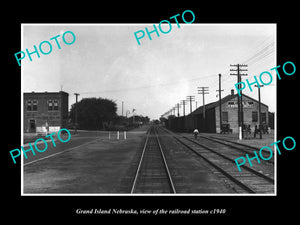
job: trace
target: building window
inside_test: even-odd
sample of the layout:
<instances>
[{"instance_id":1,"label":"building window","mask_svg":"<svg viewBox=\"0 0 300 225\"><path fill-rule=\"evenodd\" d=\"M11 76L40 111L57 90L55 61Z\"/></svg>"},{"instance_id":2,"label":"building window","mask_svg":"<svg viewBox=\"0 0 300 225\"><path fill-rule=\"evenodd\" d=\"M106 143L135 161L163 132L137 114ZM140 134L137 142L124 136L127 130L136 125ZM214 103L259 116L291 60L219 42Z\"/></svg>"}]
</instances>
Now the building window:
<instances>
[{"instance_id":1,"label":"building window","mask_svg":"<svg viewBox=\"0 0 300 225\"><path fill-rule=\"evenodd\" d=\"M27 100L27 111L37 111L38 107L37 108L38 101L36 100Z\"/></svg>"},{"instance_id":2,"label":"building window","mask_svg":"<svg viewBox=\"0 0 300 225\"><path fill-rule=\"evenodd\" d=\"M31 100L28 100L27 103L27 111L32 111L32 109Z\"/></svg>"},{"instance_id":3,"label":"building window","mask_svg":"<svg viewBox=\"0 0 300 225\"><path fill-rule=\"evenodd\" d=\"M33 100L32 112L33 111L38 111L38 109L37 105L38 101L37 100Z\"/></svg>"},{"instance_id":4,"label":"building window","mask_svg":"<svg viewBox=\"0 0 300 225\"><path fill-rule=\"evenodd\" d=\"M54 101L50 100L48 102L48 111L52 111L53 109L53 102Z\"/></svg>"},{"instance_id":5,"label":"building window","mask_svg":"<svg viewBox=\"0 0 300 225\"><path fill-rule=\"evenodd\" d=\"M228 112L222 112L222 122L228 122Z\"/></svg>"},{"instance_id":6,"label":"building window","mask_svg":"<svg viewBox=\"0 0 300 225\"><path fill-rule=\"evenodd\" d=\"M256 111L252 111L252 122L258 122L258 112Z\"/></svg>"},{"instance_id":7,"label":"building window","mask_svg":"<svg viewBox=\"0 0 300 225\"><path fill-rule=\"evenodd\" d=\"M58 110L58 100L54 100L54 110Z\"/></svg>"},{"instance_id":8,"label":"building window","mask_svg":"<svg viewBox=\"0 0 300 225\"><path fill-rule=\"evenodd\" d=\"M57 112L58 108L58 100L48 100L48 111L52 111L56 110Z\"/></svg>"},{"instance_id":9,"label":"building window","mask_svg":"<svg viewBox=\"0 0 300 225\"><path fill-rule=\"evenodd\" d=\"M264 124L266 124L267 120L266 122L266 112L262 112L261 115L261 122Z\"/></svg>"}]
</instances>

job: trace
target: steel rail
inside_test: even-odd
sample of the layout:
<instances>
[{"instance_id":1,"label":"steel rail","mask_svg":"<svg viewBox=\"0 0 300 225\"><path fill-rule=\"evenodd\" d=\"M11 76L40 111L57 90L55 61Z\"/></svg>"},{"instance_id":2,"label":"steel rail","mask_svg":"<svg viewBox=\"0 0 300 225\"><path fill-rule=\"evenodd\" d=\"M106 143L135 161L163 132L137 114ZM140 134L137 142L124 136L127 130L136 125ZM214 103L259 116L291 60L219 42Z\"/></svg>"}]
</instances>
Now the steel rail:
<instances>
[{"instance_id":1,"label":"steel rail","mask_svg":"<svg viewBox=\"0 0 300 225\"><path fill-rule=\"evenodd\" d=\"M249 193L255 193L257 192L243 183L228 173L223 169L205 157L197 151L185 143L177 137L170 131L166 129L162 129L164 130L169 133L170 133L172 137L184 146L193 152L200 157L205 161L216 169L220 172L225 176L231 180L232 182L236 184Z\"/></svg>"},{"instance_id":2,"label":"steel rail","mask_svg":"<svg viewBox=\"0 0 300 225\"><path fill-rule=\"evenodd\" d=\"M248 154L254 155L254 153L238 147L233 145L238 145L242 147L244 147L251 148L255 150L260 151L260 149L259 148L250 146L245 144L233 142L234 141L227 140L220 138L209 136L209 137L201 135L199 135L199 137L219 143L230 147L238 150ZM274 164L274 161L270 160L269 160L266 162L273 164ZM262 150L262 152L269 153L268 151L264 150ZM228 143L223 143L226 142Z\"/></svg>"},{"instance_id":3,"label":"steel rail","mask_svg":"<svg viewBox=\"0 0 300 225\"><path fill-rule=\"evenodd\" d=\"M163 151L158 135L156 130L154 130L155 136L156 134L156 139L158 143L160 149L161 155L163 159L165 169L167 173L170 186L171 186L172 190L172 191L175 195L176 193L175 187L173 182L172 177L169 170L165 156L163 152Z\"/></svg>"},{"instance_id":4,"label":"steel rail","mask_svg":"<svg viewBox=\"0 0 300 225\"><path fill-rule=\"evenodd\" d=\"M195 150L191 147L182 141L177 137L173 135L172 135L175 140L176 138L176 140L187 148L189 149L197 155L199 156L208 163L224 175L228 178L233 182L239 186L246 191L250 193L257 193L254 190L243 183L228 173L223 169L205 157L197 151Z\"/></svg>"},{"instance_id":5,"label":"steel rail","mask_svg":"<svg viewBox=\"0 0 300 225\"><path fill-rule=\"evenodd\" d=\"M201 144L198 142L190 139L184 136L181 136L184 138L195 144L196 144L212 152L229 161L235 164L236 164L234 160L214 150L205 145ZM240 166L247 170L256 175L263 178L269 182L273 184L274 184L274 179L271 178L251 168L247 166L243 165Z\"/></svg>"},{"instance_id":6,"label":"steel rail","mask_svg":"<svg viewBox=\"0 0 300 225\"><path fill-rule=\"evenodd\" d=\"M135 176L131 190L130 194L131 193L132 194L133 193L135 189L136 183L138 176L138 175L140 171L141 166L143 159L146 147L147 147L148 139L149 139L150 131L151 128L150 128L147 134L146 138L142 152L142 153L139 163Z\"/></svg>"},{"instance_id":7,"label":"steel rail","mask_svg":"<svg viewBox=\"0 0 300 225\"><path fill-rule=\"evenodd\" d=\"M151 127L147 135L144 146L142 152L142 153L135 176L131 190L130 194L131 193L132 195L135 191L137 182L140 172L142 163L143 163L145 152L147 148L149 137L152 130L154 132L156 141L157 141L164 167L168 179L169 185L171 188L171 192L175 194L176 192L176 191L172 177L169 170L165 155L164 155L162 147L158 136L157 132L154 127Z\"/></svg>"}]
</instances>

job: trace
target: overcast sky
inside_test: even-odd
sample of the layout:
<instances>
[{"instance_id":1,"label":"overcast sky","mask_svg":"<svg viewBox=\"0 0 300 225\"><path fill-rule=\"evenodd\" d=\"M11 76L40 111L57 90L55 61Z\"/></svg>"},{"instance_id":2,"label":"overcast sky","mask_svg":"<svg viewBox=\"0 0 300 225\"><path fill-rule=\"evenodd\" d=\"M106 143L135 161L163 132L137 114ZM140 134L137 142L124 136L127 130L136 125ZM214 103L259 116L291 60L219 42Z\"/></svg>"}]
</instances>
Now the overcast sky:
<instances>
[{"instance_id":1,"label":"overcast sky","mask_svg":"<svg viewBox=\"0 0 300 225\"><path fill-rule=\"evenodd\" d=\"M53 49L49 55L32 56L33 61L29 61L28 57L22 60L22 79L24 92L50 92L62 90L69 93L69 106L75 102L74 93L80 93L79 100L88 97L98 97L107 98L117 102L119 116L121 112L122 100L124 104L124 115L127 110L135 109L138 115L148 116L152 119L158 118L163 114L189 95L195 95L198 106L202 105L202 96L197 93L197 87L205 86L209 87L209 94L205 96L205 103L217 101L218 73L222 73L222 97L229 94L237 80L237 76L230 76L230 64L244 63L248 65L248 76L241 79L245 80L254 81L253 75L259 76L262 71L267 71L276 66L276 24L181 24L179 29L175 22L170 33L157 35L152 33L152 40L148 39L147 35L137 43L133 33L139 30L153 29L153 24L75 24L71 25L47 24L22 24L22 50L34 51L33 45L39 46L41 41L50 41L50 38L71 30L77 38L73 45L67 45L58 37L61 49L57 48L54 40L51 41ZM261 88L262 102L269 106L269 111L275 112L276 100L276 87L274 78L272 85ZM257 89L252 92L248 90L243 93L255 99L258 99ZM162 29L167 30L168 26ZM189 113L188 108L185 113Z\"/></svg>"}]
</instances>

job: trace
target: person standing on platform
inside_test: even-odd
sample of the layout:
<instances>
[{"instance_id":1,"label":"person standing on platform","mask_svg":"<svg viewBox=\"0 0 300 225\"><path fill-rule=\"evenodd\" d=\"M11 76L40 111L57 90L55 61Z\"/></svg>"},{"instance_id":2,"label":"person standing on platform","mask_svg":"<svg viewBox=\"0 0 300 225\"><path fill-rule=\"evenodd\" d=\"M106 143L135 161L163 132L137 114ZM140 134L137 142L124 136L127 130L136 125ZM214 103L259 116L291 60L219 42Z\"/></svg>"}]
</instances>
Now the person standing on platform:
<instances>
[{"instance_id":1,"label":"person standing on platform","mask_svg":"<svg viewBox=\"0 0 300 225\"><path fill-rule=\"evenodd\" d=\"M254 134L254 138L256 138L256 134L258 133L257 125L255 125Z\"/></svg>"}]
</instances>

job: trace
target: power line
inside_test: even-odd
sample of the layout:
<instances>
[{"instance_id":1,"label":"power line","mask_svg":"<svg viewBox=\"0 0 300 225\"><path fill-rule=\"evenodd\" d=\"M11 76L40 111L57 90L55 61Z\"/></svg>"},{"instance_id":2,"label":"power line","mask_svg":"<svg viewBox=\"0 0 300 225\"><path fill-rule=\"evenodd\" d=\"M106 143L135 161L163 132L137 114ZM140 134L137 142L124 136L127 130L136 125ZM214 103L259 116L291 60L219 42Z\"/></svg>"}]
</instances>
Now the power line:
<instances>
[{"instance_id":1,"label":"power line","mask_svg":"<svg viewBox=\"0 0 300 225\"><path fill-rule=\"evenodd\" d=\"M275 51L274 47L273 49L265 49L258 54L257 54L249 59L244 61L249 64L249 63L253 62L258 61L262 58L266 57L266 56L271 54L275 52Z\"/></svg>"},{"instance_id":2,"label":"power line","mask_svg":"<svg viewBox=\"0 0 300 225\"><path fill-rule=\"evenodd\" d=\"M138 89L154 88L158 86L163 86L176 85L180 83L182 83L182 81L175 81L161 84L151 85L136 87L120 89L110 90L103 91L87 92L81 92L81 94L90 94L99 93L118 92L131 91L140 90ZM184 81L186 82L190 82L194 81L201 80L208 78L213 78L213 75L206 75L208 76L203 76L199 78L194 78L186 80Z\"/></svg>"},{"instance_id":3,"label":"power line","mask_svg":"<svg viewBox=\"0 0 300 225\"><path fill-rule=\"evenodd\" d=\"M235 60L235 61L240 60L238 61L242 61L242 63L247 63L248 60L252 57L253 57L261 51L266 48L272 46L270 47L275 47L273 46L275 42L274 43L273 37L270 36L255 47L250 49L252 50L246 54L243 55L239 57L240 58ZM267 42L266 41L271 38L272 38L272 40ZM239 59L244 59L242 60Z\"/></svg>"},{"instance_id":4,"label":"power line","mask_svg":"<svg viewBox=\"0 0 300 225\"><path fill-rule=\"evenodd\" d=\"M251 54L251 57L250 57L243 61L247 61L246 62L251 60L251 59L256 57L256 56L269 49L271 49L275 47L275 42L272 42L270 43L257 51L255 54Z\"/></svg>"}]
</instances>

